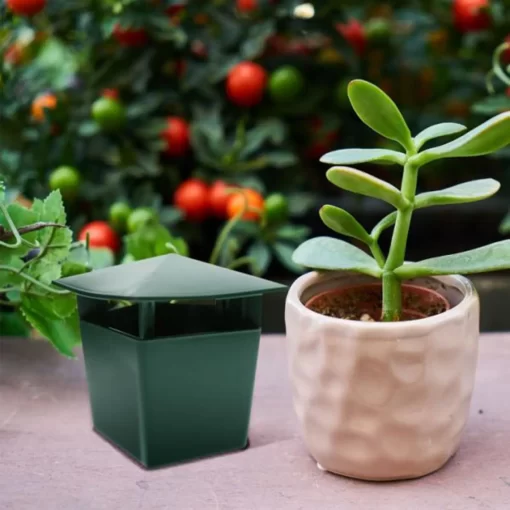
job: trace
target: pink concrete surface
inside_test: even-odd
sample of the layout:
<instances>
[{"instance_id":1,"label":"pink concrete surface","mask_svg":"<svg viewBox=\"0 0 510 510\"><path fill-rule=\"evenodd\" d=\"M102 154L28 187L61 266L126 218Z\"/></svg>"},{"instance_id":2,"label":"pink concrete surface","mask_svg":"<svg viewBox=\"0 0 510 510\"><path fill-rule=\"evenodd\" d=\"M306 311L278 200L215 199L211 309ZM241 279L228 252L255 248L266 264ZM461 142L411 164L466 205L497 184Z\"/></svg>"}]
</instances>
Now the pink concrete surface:
<instances>
[{"instance_id":1,"label":"pink concrete surface","mask_svg":"<svg viewBox=\"0 0 510 510\"><path fill-rule=\"evenodd\" d=\"M510 334L482 336L476 387L468 426L458 454L441 470L425 478L407 482L377 483L355 481L319 471L302 444L293 411L288 381L284 337L264 337L261 346L250 434L251 448L246 451L154 471L144 471L92 432L83 362L62 359L43 342L0 338L0 510L164 510L421 510L477 510L510 509Z\"/></svg>"}]
</instances>

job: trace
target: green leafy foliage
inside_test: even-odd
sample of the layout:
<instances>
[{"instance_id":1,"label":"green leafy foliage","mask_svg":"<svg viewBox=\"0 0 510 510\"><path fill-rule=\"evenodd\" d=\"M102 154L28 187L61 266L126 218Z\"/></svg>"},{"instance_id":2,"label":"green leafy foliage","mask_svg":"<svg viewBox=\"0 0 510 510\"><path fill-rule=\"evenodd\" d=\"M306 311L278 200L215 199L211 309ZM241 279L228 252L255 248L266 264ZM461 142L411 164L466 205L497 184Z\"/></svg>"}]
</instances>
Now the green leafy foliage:
<instances>
[{"instance_id":1,"label":"green leafy foliage","mask_svg":"<svg viewBox=\"0 0 510 510\"><path fill-rule=\"evenodd\" d=\"M361 171L347 167L333 167L327 171L326 176L330 182L343 189L367 196L380 199L389 203L398 208L405 206L405 200L398 189L382 180Z\"/></svg>"},{"instance_id":2,"label":"green leafy foliage","mask_svg":"<svg viewBox=\"0 0 510 510\"><path fill-rule=\"evenodd\" d=\"M456 185L445 189L416 194L418 173L421 166L440 158L476 156L491 153L510 144L510 113L505 113L497 116L449 143L420 152L420 148L429 140L462 132L466 127L455 123L443 123L427 128L413 139L396 105L376 86L357 79L349 85L349 97L356 113L372 129L390 139L398 141L407 150L400 163L404 166L401 190L364 172L347 167L332 167L326 173L328 180L339 187L359 194L384 200L397 209L382 219L369 234L352 215L340 208L326 205L320 211L321 218L326 225L340 234L356 238L369 246L374 259L358 248L337 239L320 237L306 241L295 251L293 259L298 265L321 270L345 270L359 272L382 278L383 288L382 319L386 321L399 320L402 309L400 280L422 276L482 272L510 268L510 240L466 252L434 258L411 264L405 264L407 239L414 210L426 207L474 202L488 198L498 191L500 184L493 179L481 179ZM335 151L322 159L327 162L348 161L368 162L372 153L370 149ZM379 249L378 240L382 232L394 225L394 230L387 259ZM394 157L374 151L374 160Z\"/></svg>"},{"instance_id":3,"label":"green leafy foliage","mask_svg":"<svg viewBox=\"0 0 510 510\"><path fill-rule=\"evenodd\" d=\"M410 131L401 113L393 101L380 89L376 86L368 82L361 80L354 80L349 84L348 91L349 99L354 110L360 119L372 129L381 135L385 137L398 142L407 150L411 149L413 145Z\"/></svg>"},{"instance_id":4,"label":"green leafy foliage","mask_svg":"<svg viewBox=\"0 0 510 510\"><path fill-rule=\"evenodd\" d=\"M61 354L70 357L74 356L72 349L80 342L76 297L69 293L60 291L51 284L64 273L75 274L89 269L82 264L68 260L71 249L72 233L66 226L66 216L60 192L56 190L43 201L37 199L29 209L17 203L6 205L4 201L0 201L0 243L0 279L0 295L6 296L8 304L12 309L9 321L10 325L19 325L14 331L20 331L22 325L28 323L48 339ZM19 309L24 319L14 312Z\"/></svg>"},{"instance_id":5,"label":"green leafy foliage","mask_svg":"<svg viewBox=\"0 0 510 510\"><path fill-rule=\"evenodd\" d=\"M181 238L173 237L167 228L160 224L148 225L125 237L127 255L131 255L132 260L141 260L166 254L176 252L181 255L185 256L189 255L187 243Z\"/></svg>"},{"instance_id":6,"label":"green leafy foliage","mask_svg":"<svg viewBox=\"0 0 510 510\"><path fill-rule=\"evenodd\" d=\"M343 149L327 153L319 160L324 163L336 165L345 165L369 162L374 163L397 164L403 165L405 161L405 155L399 152L385 149Z\"/></svg>"},{"instance_id":7,"label":"green leafy foliage","mask_svg":"<svg viewBox=\"0 0 510 510\"><path fill-rule=\"evenodd\" d=\"M488 198L496 193L500 187L500 183L492 179L483 179L464 183L441 190L423 193L416 196L415 203L415 208L417 209L425 207L473 202Z\"/></svg>"},{"instance_id":8,"label":"green leafy foliage","mask_svg":"<svg viewBox=\"0 0 510 510\"><path fill-rule=\"evenodd\" d=\"M500 270L509 268L510 250L510 240L506 240L464 252L433 258L410 264L406 264L395 270L395 273L401 278L406 279L420 276L479 273Z\"/></svg>"},{"instance_id":9,"label":"green leafy foliage","mask_svg":"<svg viewBox=\"0 0 510 510\"><path fill-rule=\"evenodd\" d=\"M344 235L358 239L368 244L371 240L370 236L361 224L349 213L341 208L329 205L325 205L321 209L319 213L324 224L336 232Z\"/></svg>"},{"instance_id":10,"label":"green leafy foliage","mask_svg":"<svg viewBox=\"0 0 510 510\"><path fill-rule=\"evenodd\" d=\"M416 149L420 149L424 144L431 140L439 137L448 136L459 133L467 129L464 125L449 122L447 123L441 123L427 128L418 134L414 139L414 144Z\"/></svg>"},{"instance_id":11,"label":"green leafy foliage","mask_svg":"<svg viewBox=\"0 0 510 510\"><path fill-rule=\"evenodd\" d=\"M319 270L342 270L359 272L376 277L381 277L382 271L374 259L360 249L342 240L328 237L318 237L304 242L294 251L293 260L298 265Z\"/></svg>"},{"instance_id":12,"label":"green leafy foliage","mask_svg":"<svg viewBox=\"0 0 510 510\"><path fill-rule=\"evenodd\" d=\"M508 134L510 131L510 113L502 113L479 126L453 141L441 146L426 150L414 157L415 163L420 166L435 160L442 158L465 157L479 156L492 153L504 147L508 144Z\"/></svg>"}]
</instances>

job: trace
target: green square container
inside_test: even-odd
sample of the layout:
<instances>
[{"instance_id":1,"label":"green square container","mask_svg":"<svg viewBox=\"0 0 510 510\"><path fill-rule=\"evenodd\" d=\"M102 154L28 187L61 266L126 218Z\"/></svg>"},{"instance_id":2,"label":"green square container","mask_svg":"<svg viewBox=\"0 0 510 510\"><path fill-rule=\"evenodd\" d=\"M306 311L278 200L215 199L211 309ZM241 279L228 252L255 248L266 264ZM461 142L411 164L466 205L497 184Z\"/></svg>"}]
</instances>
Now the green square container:
<instances>
[{"instance_id":1,"label":"green square container","mask_svg":"<svg viewBox=\"0 0 510 510\"><path fill-rule=\"evenodd\" d=\"M168 255L62 279L56 284L78 293L83 346L94 428L101 435L147 468L151 468L245 448L248 443L248 430L260 335L261 299L264 293L285 289L282 285L176 255Z\"/></svg>"}]
</instances>

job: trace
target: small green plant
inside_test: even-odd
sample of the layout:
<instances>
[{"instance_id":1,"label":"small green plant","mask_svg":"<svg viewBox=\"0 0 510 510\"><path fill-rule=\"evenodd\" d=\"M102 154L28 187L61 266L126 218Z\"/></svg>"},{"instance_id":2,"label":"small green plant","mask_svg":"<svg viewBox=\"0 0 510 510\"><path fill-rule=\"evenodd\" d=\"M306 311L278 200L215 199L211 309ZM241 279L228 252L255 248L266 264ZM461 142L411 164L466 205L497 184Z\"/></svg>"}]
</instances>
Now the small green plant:
<instances>
[{"instance_id":1,"label":"small green plant","mask_svg":"<svg viewBox=\"0 0 510 510\"><path fill-rule=\"evenodd\" d=\"M400 144L404 152L382 149L348 149L331 152L321 158L322 162L334 165L341 165L362 163L397 164L403 167L401 190L384 181L358 170L345 166L334 166L327 171L326 176L335 185L346 190L386 201L397 210L383 218L369 233L348 211L327 204L320 209L320 216L324 223L335 232L358 239L367 245L373 256L340 239L321 237L308 240L298 247L293 256L295 263L318 270L346 270L363 273L382 279L383 292L382 317L383 321L398 321L401 314L401 281L422 276L477 273L510 268L510 241L503 241L465 252L433 258L414 263L406 263L406 247L413 211L427 207L478 201L494 195L501 185L493 179L475 180L437 191L416 194L418 174L421 167L438 159L487 155L500 149L510 143L510 111L496 116L474 129L448 143L420 151L425 144L435 138L456 134L466 130L465 126L454 123L443 123L432 126L413 137L401 113L393 101L379 88L367 81L355 80L349 84L348 94L352 107L363 122L379 134ZM382 231L394 226L389 252L386 257L381 251L378 241Z\"/></svg>"},{"instance_id":2,"label":"small green plant","mask_svg":"<svg viewBox=\"0 0 510 510\"><path fill-rule=\"evenodd\" d=\"M30 209L16 202L8 203L4 186L0 179L0 304L4 309L21 312L23 319L48 339L60 353L73 358L73 349L80 341L80 336L76 297L72 293L59 289L53 285L53 281L63 276L68 276L88 271L89 267L85 260L79 260L88 253L82 243L72 243L72 232L66 225L66 216L60 191L54 191L44 201L35 199Z\"/></svg>"}]
</instances>

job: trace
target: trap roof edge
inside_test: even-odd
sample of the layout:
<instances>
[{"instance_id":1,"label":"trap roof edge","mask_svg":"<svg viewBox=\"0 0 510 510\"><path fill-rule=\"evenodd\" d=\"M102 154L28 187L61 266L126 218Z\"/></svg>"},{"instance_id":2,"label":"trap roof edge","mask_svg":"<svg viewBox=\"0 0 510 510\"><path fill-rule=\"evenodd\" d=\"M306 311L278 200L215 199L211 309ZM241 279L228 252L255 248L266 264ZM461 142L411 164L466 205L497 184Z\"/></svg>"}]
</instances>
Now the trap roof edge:
<instances>
[{"instance_id":1,"label":"trap roof edge","mask_svg":"<svg viewBox=\"0 0 510 510\"><path fill-rule=\"evenodd\" d=\"M53 284L82 296L100 300L151 301L164 301L176 299L231 299L247 297L286 290L288 288L281 284L186 257L175 254L169 254L126 264L114 266L56 280Z\"/></svg>"}]
</instances>

